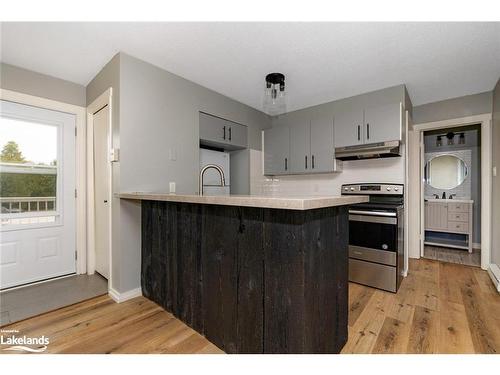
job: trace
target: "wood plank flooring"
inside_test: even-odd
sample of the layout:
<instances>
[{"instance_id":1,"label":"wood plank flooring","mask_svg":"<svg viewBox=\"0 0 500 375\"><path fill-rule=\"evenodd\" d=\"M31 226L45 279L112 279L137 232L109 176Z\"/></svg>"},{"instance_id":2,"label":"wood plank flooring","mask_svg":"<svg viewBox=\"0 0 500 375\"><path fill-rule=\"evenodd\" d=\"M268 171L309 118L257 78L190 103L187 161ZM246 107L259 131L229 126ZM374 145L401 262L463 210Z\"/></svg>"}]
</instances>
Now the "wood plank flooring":
<instances>
[{"instance_id":1,"label":"wood plank flooring","mask_svg":"<svg viewBox=\"0 0 500 375\"><path fill-rule=\"evenodd\" d=\"M349 340L341 353L500 353L500 295L494 288L486 272L478 268L424 259L410 261L410 272L397 294L390 293L351 283L349 293ZM47 352L52 353L223 353L220 349L157 305L142 296L117 305L108 296L103 296L3 327L10 330L15 329L22 335L34 337L44 335L51 339Z\"/></svg>"},{"instance_id":2,"label":"wood plank flooring","mask_svg":"<svg viewBox=\"0 0 500 375\"><path fill-rule=\"evenodd\" d=\"M473 253L470 253L466 250L426 245L424 247L424 258L446 262L466 265L480 267L481 263L481 253L480 249L473 249Z\"/></svg>"},{"instance_id":3,"label":"wood plank flooring","mask_svg":"<svg viewBox=\"0 0 500 375\"><path fill-rule=\"evenodd\" d=\"M341 353L500 353L500 295L495 289L487 273L479 268L425 259L411 260L409 275L404 280L398 293L394 294L372 289L356 284L350 283L349 339Z\"/></svg>"}]
</instances>

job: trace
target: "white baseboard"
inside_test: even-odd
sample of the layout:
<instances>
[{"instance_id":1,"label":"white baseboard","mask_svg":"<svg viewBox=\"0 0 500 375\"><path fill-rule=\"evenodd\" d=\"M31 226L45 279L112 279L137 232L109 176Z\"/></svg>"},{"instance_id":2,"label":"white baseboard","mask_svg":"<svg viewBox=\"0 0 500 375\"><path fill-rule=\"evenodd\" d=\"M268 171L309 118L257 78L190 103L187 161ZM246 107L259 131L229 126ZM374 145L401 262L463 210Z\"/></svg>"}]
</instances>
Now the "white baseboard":
<instances>
[{"instance_id":1,"label":"white baseboard","mask_svg":"<svg viewBox=\"0 0 500 375\"><path fill-rule=\"evenodd\" d=\"M472 246L473 249L481 249L481 244L479 243L473 243Z\"/></svg>"},{"instance_id":2,"label":"white baseboard","mask_svg":"<svg viewBox=\"0 0 500 375\"><path fill-rule=\"evenodd\" d=\"M490 264L490 266L488 269L488 273L492 281L496 287L498 292L500 293L500 268L495 264Z\"/></svg>"},{"instance_id":3,"label":"white baseboard","mask_svg":"<svg viewBox=\"0 0 500 375\"><path fill-rule=\"evenodd\" d=\"M109 295L115 302L120 303L136 297L142 296L142 289L138 288L121 293L118 292L112 288L110 288L108 292Z\"/></svg>"}]
</instances>

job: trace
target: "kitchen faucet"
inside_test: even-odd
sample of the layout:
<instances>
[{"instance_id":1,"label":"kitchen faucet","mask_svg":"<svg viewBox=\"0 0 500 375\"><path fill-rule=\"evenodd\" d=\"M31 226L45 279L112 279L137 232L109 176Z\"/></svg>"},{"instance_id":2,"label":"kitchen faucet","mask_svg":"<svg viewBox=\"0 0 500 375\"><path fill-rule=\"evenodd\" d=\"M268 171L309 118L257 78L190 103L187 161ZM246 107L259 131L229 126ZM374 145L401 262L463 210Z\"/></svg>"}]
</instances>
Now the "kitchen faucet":
<instances>
[{"instance_id":1,"label":"kitchen faucet","mask_svg":"<svg viewBox=\"0 0 500 375\"><path fill-rule=\"evenodd\" d=\"M219 166L215 164L208 164L201 169L199 177L199 195L203 197L203 185L204 173L209 169L214 169L218 171L220 176L220 181L221 187L225 187L225 178L223 169Z\"/></svg>"}]
</instances>

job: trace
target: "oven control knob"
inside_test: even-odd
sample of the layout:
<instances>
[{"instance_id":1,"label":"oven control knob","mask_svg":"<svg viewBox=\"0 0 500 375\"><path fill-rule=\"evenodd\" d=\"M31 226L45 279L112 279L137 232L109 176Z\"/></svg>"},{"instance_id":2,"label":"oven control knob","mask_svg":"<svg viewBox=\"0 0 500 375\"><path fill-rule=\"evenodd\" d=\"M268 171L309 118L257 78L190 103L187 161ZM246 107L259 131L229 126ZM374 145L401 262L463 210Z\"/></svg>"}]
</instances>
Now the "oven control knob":
<instances>
[{"instance_id":1,"label":"oven control knob","mask_svg":"<svg viewBox=\"0 0 500 375\"><path fill-rule=\"evenodd\" d=\"M354 187L351 187L350 190L353 191L355 190Z\"/></svg>"},{"instance_id":2,"label":"oven control knob","mask_svg":"<svg viewBox=\"0 0 500 375\"><path fill-rule=\"evenodd\" d=\"M347 187L345 187L344 190L347 191L350 189Z\"/></svg>"},{"instance_id":3,"label":"oven control knob","mask_svg":"<svg viewBox=\"0 0 500 375\"><path fill-rule=\"evenodd\" d=\"M396 188L393 190L398 191L399 190L398 187L394 187Z\"/></svg>"},{"instance_id":4,"label":"oven control knob","mask_svg":"<svg viewBox=\"0 0 500 375\"><path fill-rule=\"evenodd\" d=\"M387 187L387 191L391 191L391 187Z\"/></svg>"}]
</instances>

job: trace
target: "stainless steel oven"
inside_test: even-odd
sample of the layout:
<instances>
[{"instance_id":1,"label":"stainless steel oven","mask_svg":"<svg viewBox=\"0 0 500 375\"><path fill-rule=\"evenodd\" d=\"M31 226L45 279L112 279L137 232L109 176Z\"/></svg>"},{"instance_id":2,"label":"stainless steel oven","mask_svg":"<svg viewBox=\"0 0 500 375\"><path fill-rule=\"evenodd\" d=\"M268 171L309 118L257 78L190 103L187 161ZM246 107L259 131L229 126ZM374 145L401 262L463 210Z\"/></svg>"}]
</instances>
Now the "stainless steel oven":
<instances>
[{"instance_id":1,"label":"stainless steel oven","mask_svg":"<svg viewBox=\"0 0 500 375\"><path fill-rule=\"evenodd\" d=\"M371 198L369 202L349 206L349 277L350 281L393 292L397 291L401 282L404 265L404 237L403 233L404 201L403 185L395 184L355 184L351 185L342 185L342 195L367 195Z\"/></svg>"}]
</instances>

